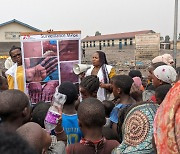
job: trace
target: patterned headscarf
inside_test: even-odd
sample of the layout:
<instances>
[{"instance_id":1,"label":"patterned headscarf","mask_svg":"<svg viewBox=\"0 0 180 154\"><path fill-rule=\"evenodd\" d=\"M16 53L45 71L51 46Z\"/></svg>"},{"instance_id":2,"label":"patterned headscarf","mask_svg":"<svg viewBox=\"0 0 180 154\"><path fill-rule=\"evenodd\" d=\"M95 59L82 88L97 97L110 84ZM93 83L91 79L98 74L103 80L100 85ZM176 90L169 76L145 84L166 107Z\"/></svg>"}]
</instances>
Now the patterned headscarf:
<instances>
[{"instance_id":1,"label":"patterned headscarf","mask_svg":"<svg viewBox=\"0 0 180 154\"><path fill-rule=\"evenodd\" d=\"M174 82L175 81L176 81L177 74L175 69L171 66L167 65L164 65L157 67L153 72L156 77L157 78L162 81L166 83L169 83L170 84Z\"/></svg>"},{"instance_id":2,"label":"patterned headscarf","mask_svg":"<svg viewBox=\"0 0 180 154\"><path fill-rule=\"evenodd\" d=\"M158 107L158 105L157 104L149 103L144 103L146 104L141 104L134 107L129 111L124 121L123 126L122 132L123 136L123 140L121 144L115 149L111 152L114 154L128 153L132 153L136 154L137 153L139 154L152 153L154 152L153 143L152 145L153 127L153 123L156 111L157 111Z\"/></svg>"},{"instance_id":3,"label":"patterned headscarf","mask_svg":"<svg viewBox=\"0 0 180 154\"><path fill-rule=\"evenodd\" d=\"M180 81L178 81L170 90L166 96L164 100L161 104L156 114L154 122L154 136L157 152L157 153L164 154L179 154L180 152Z\"/></svg>"}]
</instances>

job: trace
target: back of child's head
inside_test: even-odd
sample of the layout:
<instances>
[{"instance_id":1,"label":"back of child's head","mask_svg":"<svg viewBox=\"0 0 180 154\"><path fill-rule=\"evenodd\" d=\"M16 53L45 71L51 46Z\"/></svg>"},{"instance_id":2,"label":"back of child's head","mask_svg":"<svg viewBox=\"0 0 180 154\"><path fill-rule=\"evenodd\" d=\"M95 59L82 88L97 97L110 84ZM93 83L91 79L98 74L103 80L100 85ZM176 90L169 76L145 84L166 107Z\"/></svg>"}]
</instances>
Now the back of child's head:
<instances>
[{"instance_id":1,"label":"back of child's head","mask_svg":"<svg viewBox=\"0 0 180 154\"><path fill-rule=\"evenodd\" d=\"M40 102L36 104L32 112L32 114L31 121L37 123L43 128L45 128L44 124L44 120L48 111L49 107L50 109L50 104L44 102Z\"/></svg>"},{"instance_id":2,"label":"back of child's head","mask_svg":"<svg viewBox=\"0 0 180 154\"><path fill-rule=\"evenodd\" d=\"M99 84L99 78L95 75L88 75L90 76L85 76L87 77L83 78L80 84L80 86L84 88L86 90L91 94L98 91L99 87L100 82Z\"/></svg>"},{"instance_id":3,"label":"back of child's head","mask_svg":"<svg viewBox=\"0 0 180 154\"><path fill-rule=\"evenodd\" d=\"M58 92L63 94L67 96L67 97L66 101L64 105L73 104L75 101L76 100L78 99L78 92L76 86L71 82L67 81L62 83L61 84L58 89Z\"/></svg>"},{"instance_id":4,"label":"back of child's head","mask_svg":"<svg viewBox=\"0 0 180 154\"><path fill-rule=\"evenodd\" d=\"M158 104L162 104L161 103L164 99L166 95L171 88L172 86L169 84L165 84L163 85L162 85L156 88L155 93L156 99Z\"/></svg>"},{"instance_id":5,"label":"back of child's head","mask_svg":"<svg viewBox=\"0 0 180 154\"><path fill-rule=\"evenodd\" d=\"M129 95L131 87L134 81L133 80L130 76L126 75L117 75L112 78L112 82L116 87L121 89L125 94Z\"/></svg>"},{"instance_id":6,"label":"back of child's head","mask_svg":"<svg viewBox=\"0 0 180 154\"><path fill-rule=\"evenodd\" d=\"M138 70L131 70L128 75L133 78L136 77L142 78L142 73Z\"/></svg>"},{"instance_id":7,"label":"back of child's head","mask_svg":"<svg viewBox=\"0 0 180 154\"><path fill-rule=\"evenodd\" d=\"M103 104L105 109L105 113L106 117L110 117L110 114L115 105L112 101L105 100L101 103Z\"/></svg>"},{"instance_id":8,"label":"back of child's head","mask_svg":"<svg viewBox=\"0 0 180 154\"><path fill-rule=\"evenodd\" d=\"M105 114L105 110L103 104L102 106L102 102L95 98L89 97L91 98L84 99L80 104L78 108L78 118L81 123L88 128L95 128L104 127L102 126L106 123Z\"/></svg>"}]
</instances>

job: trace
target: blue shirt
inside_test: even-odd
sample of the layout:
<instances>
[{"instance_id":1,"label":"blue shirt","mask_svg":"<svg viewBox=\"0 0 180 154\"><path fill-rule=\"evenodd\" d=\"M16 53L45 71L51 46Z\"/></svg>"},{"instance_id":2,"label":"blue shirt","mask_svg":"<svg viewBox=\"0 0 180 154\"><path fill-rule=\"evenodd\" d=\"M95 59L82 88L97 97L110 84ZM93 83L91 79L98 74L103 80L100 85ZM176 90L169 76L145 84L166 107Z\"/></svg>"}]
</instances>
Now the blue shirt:
<instances>
[{"instance_id":1,"label":"blue shirt","mask_svg":"<svg viewBox=\"0 0 180 154\"><path fill-rule=\"evenodd\" d=\"M115 106L111 112L110 117L110 121L112 121L112 122L117 124L118 122L118 117L119 109L125 107L129 105L128 103L128 105L124 104L119 104Z\"/></svg>"},{"instance_id":2,"label":"blue shirt","mask_svg":"<svg viewBox=\"0 0 180 154\"><path fill-rule=\"evenodd\" d=\"M77 143L81 140L82 136L83 136L78 124L78 119L77 114L69 115L63 113L62 116L62 125L67 136L67 138L68 144L72 144Z\"/></svg>"}]
</instances>

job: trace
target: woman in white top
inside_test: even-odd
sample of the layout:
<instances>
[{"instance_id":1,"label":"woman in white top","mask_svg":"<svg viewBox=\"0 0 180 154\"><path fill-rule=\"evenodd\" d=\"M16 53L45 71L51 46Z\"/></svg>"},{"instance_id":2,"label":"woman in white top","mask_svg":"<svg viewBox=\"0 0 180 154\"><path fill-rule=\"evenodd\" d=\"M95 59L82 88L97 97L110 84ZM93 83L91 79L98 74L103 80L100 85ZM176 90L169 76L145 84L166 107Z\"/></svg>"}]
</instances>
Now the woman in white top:
<instances>
[{"instance_id":1,"label":"woman in white top","mask_svg":"<svg viewBox=\"0 0 180 154\"><path fill-rule=\"evenodd\" d=\"M97 98L101 101L106 100L108 99L107 92L113 90L111 89L110 78L113 78L111 77L115 76L115 70L112 66L108 65L105 53L101 51L97 51L93 54L92 59L92 64L93 64L90 69L87 70L86 75L86 76L91 75L97 75L99 77L100 85L100 86L97 93Z\"/></svg>"}]
</instances>

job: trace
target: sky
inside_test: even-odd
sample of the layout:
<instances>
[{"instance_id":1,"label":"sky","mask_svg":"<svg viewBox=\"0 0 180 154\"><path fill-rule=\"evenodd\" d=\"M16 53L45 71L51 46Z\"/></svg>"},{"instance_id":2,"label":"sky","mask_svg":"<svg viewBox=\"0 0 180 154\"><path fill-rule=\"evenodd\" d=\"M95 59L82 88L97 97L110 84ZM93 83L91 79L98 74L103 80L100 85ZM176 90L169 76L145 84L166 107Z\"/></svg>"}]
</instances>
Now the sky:
<instances>
[{"instance_id":1,"label":"sky","mask_svg":"<svg viewBox=\"0 0 180 154\"><path fill-rule=\"evenodd\" d=\"M0 0L0 23L6 22L10 20L15 19L30 25L43 31L51 29L55 31L68 30L81 30L82 38L95 35L95 31L99 31L102 35L126 32L130 32L144 30L153 30L158 33L159 33L164 37L167 35L169 35L172 41L173 37L174 29L174 8L175 0ZM179 22L178 27L178 35L180 32L180 1L179 3L179 9L178 18Z\"/></svg>"}]
</instances>

